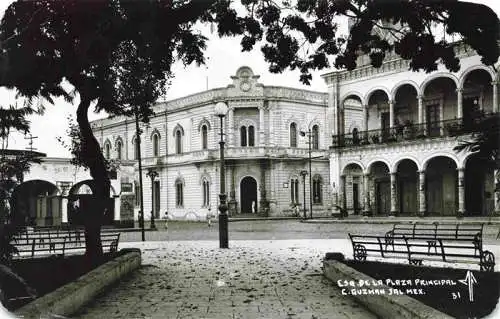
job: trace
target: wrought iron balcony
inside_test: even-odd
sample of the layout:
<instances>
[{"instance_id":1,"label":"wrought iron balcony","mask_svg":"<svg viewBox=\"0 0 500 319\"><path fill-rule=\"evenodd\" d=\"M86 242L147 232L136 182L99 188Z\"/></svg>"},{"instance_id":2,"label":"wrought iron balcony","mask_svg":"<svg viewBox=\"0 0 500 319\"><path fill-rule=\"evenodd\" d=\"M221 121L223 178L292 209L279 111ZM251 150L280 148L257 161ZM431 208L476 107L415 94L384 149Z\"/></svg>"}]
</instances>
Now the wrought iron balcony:
<instances>
[{"instance_id":1,"label":"wrought iron balcony","mask_svg":"<svg viewBox=\"0 0 500 319\"><path fill-rule=\"evenodd\" d=\"M359 132L332 136L332 148L355 147L367 145L371 145L407 141L430 138L436 138L466 134L476 131L476 127L481 118L471 119L463 119L453 119L435 122L417 124L409 123L402 125L398 125L394 127ZM482 116L482 118L492 116L492 114Z\"/></svg>"}]
</instances>

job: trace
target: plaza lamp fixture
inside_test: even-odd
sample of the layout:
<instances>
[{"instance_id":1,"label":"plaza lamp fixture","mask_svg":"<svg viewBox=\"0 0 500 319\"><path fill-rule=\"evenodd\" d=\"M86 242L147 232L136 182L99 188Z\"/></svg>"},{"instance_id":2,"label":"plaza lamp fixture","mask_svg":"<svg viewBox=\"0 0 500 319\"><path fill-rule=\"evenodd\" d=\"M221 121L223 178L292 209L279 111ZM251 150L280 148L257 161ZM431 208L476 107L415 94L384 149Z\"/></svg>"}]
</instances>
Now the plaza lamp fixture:
<instances>
[{"instance_id":1,"label":"plaza lamp fixture","mask_svg":"<svg viewBox=\"0 0 500 319\"><path fill-rule=\"evenodd\" d=\"M306 213L306 186L305 179L308 174L307 170L302 170L300 173L300 174L303 178L303 211L304 219L306 219L307 218Z\"/></svg>"},{"instance_id":2,"label":"plaza lamp fixture","mask_svg":"<svg viewBox=\"0 0 500 319\"><path fill-rule=\"evenodd\" d=\"M141 141L140 139L141 131L139 127L139 117L138 112L139 114L138 108L136 108L135 113L136 136L136 142L138 166L140 195L140 203L139 220L139 224L141 229L141 233L142 241L145 241L144 217L144 212L143 191L142 171L141 150L141 146L140 148Z\"/></svg>"},{"instance_id":3,"label":"plaza lamp fixture","mask_svg":"<svg viewBox=\"0 0 500 319\"><path fill-rule=\"evenodd\" d=\"M155 201L154 184L154 180L160 175L155 170L151 169L149 169L146 175L147 176L151 178L151 197L152 201L151 204L152 204L151 209L151 215L150 228L152 229L156 229L155 224L155 215L156 207L155 207L157 203Z\"/></svg>"},{"instance_id":4,"label":"plaza lamp fixture","mask_svg":"<svg viewBox=\"0 0 500 319\"><path fill-rule=\"evenodd\" d=\"M220 119L220 178L219 211L219 240L220 248L228 248L228 217L227 213L228 207L226 203L227 197L225 193L225 173L224 150L224 143L223 120L228 111L228 107L226 103L222 102L219 102L215 104L214 112Z\"/></svg>"},{"instance_id":5,"label":"plaza lamp fixture","mask_svg":"<svg viewBox=\"0 0 500 319\"><path fill-rule=\"evenodd\" d=\"M308 135L308 154L309 174L309 197L310 215L311 220L312 218L312 188L311 190L312 184L312 180L311 161L312 163L311 154L311 147L312 143L311 141L312 133L310 127L307 132L301 131L300 130L300 135L304 137L304 136Z\"/></svg>"}]
</instances>

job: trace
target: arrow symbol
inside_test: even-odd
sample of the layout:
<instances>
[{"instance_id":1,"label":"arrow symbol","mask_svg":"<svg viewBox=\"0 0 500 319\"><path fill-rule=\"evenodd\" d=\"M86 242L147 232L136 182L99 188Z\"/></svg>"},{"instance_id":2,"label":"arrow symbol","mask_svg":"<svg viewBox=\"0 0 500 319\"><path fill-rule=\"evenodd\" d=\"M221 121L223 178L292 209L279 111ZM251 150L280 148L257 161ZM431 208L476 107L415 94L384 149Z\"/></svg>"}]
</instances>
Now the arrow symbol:
<instances>
[{"instance_id":1,"label":"arrow symbol","mask_svg":"<svg viewBox=\"0 0 500 319\"><path fill-rule=\"evenodd\" d=\"M478 283L477 282L477 281L473 274L470 270L468 270L465 278L458 281L461 283L468 286L469 294L469 298L472 303L473 301L473 285Z\"/></svg>"}]
</instances>

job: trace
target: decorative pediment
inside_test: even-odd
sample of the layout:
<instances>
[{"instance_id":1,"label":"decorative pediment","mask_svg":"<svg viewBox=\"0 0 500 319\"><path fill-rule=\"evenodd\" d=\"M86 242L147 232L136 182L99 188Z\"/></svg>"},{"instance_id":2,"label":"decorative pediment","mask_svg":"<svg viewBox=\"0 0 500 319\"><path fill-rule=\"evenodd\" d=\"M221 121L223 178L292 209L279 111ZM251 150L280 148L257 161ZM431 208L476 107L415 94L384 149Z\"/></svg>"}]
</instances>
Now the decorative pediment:
<instances>
[{"instance_id":1,"label":"decorative pediment","mask_svg":"<svg viewBox=\"0 0 500 319\"><path fill-rule=\"evenodd\" d=\"M200 132L203 125L206 125L209 130L211 129L211 125L209 121L204 117L199 123L198 126L198 131Z\"/></svg>"},{"instance_id":2,"label":"decorative pediment","mask_svg":"<svg viewBox=\"0 0 500 319\"><path fill-rule=\"evenodd\" d=\"M161 135L158 129L154 128L151 133L150 138L152 140L154 135L157 135L159 139L161 139Z\"/></svg>"},{"instance_id":3,"label":"decorative pediment","mask_svg":"<svg viewBox=\"0 0 500 319\"><path fill-rule=\"evenodd\" d=\"M179 131L181 132L181 136L184 136L184 131L183 127L179 124L178 124L174 127L173 131L173 135L174 137L176 136L176 132Z\"/></svg>"}]
</instances>

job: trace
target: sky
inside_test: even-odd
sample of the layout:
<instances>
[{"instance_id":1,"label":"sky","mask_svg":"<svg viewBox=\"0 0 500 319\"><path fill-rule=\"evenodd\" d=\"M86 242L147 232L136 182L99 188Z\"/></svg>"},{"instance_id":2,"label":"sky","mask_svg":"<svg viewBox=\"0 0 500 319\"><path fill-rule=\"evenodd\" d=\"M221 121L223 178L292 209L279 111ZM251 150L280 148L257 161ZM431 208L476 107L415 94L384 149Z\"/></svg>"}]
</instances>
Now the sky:
<instances>
[{"instance_id":1,"label":"sky","mask_svg":"<svg viewBox=\"0 0 500 319\"><path fill-rule=\"evenodd\" d=\"M260 75L259 82L265 85L284 86L326 92L327 88L320 75L329 72L325 70L313 73L313 79L310 86L302 85L299 81L299 72L286 71L281 74L271 74L268 70L268 66L257 46L250 52L241 52L240 38L219 38L216 34L212 35L208 32L209 39L205 53L208 62L203 66L190 65L185 67L180 61L173 65L174 78L168 90L166 99L170 100L209 89L220 87L225 87L232 82L230 76L234 75L237 69L243 65L251 67L255 75ZM60 99L53 105L48 105L44 116L31 116L31 133L34 138L32 147L38 151L45 153L50 157L70 157L69 152L55 139L59 137L66 138L67 122L67 117L76 114L77 100L70 104ZM9 140L9 148L22 149L29 148L29 139L20 134L13 134ZM2 105L15 104L15 93L0 87L0 94ZM489 6L500 16L500 0L468 0L472 2L482 3ZM0 0L0 14L2 17L5 10L12 1ZM89 119L105 118L106 114L99 114L89 113Z\"/></svg>"}]
</instances>

